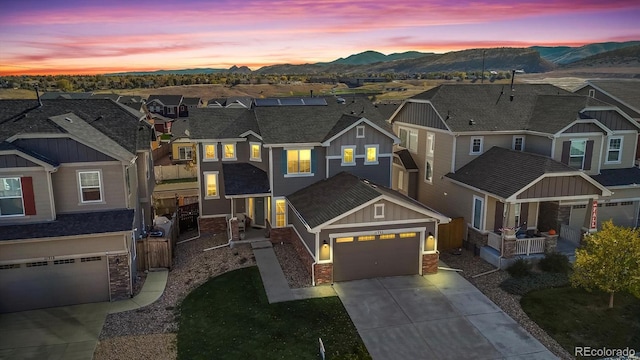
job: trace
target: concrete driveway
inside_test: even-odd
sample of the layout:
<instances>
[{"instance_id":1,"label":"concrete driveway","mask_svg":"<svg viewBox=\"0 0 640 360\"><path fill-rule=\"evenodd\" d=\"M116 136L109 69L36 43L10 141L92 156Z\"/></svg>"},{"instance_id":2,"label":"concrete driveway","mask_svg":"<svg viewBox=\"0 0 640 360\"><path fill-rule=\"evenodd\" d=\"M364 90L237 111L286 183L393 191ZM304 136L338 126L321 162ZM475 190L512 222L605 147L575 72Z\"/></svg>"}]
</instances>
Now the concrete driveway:
<instances>
[{"instance_id":1,"label":"concrete driveway","mask_svg":"<svg viewBox=\"0 0 640 360\"><path fill-rule=\"evenodd\" d=\"M500 359L518 360L556 359L555 356L471 284L458 274L441 270L438 274L422 276L407 276L360 280L333 284L344 305L374 360L427 359Z\"/></svg>"}]
</instances>

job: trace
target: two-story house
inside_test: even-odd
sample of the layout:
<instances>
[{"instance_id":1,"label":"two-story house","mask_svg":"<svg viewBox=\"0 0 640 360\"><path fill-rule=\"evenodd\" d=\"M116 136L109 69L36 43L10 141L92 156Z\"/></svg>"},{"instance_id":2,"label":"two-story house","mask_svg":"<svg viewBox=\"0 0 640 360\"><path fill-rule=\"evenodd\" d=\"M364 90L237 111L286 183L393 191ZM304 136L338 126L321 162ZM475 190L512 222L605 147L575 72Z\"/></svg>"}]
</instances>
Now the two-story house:
<instances>
[{"instance_id":1,"label":"two-story house","mask_svg":"<svg viewBox=\"0 0 640 360\"><path fill-rule=\"evenodd\" d=\"M0 313L56 306L121 299L131 296L136 267L135 241L152 219L151 197L154 181L150 147L153 131L149 124L115 102L104 99L74 100L0 100Z\"/></svg>"},{"instance_id":2,"label":"two-story house","mask_svg":"<svg viewBox=\"0 0 640 360\"><path fill-rule=\"evenodd\" d=\"M151 95L147 98L146 105L149 112L161 115L168 118L175 119L181 117L189 117L189 112L186 104L184 104L184 99L182 95Z\"/></svg>"},{"instance_id":3,"label":"two-story house","mask_svg":"<svg viewBox=\"0 0 640 360\"><path fill-rule=\"evenodd\" d=\"M450 221L447 217L391 189L392 148L399 140L392 132L388 124L367 99L337 101L333 98L257 99L252 109L197 109L191 112L188 125L191 141L196 142L195 156L197 160L201 193L200 210L200 230L219 232L232 225L233 219L240 214L249 216L252 226L266 228L273 241L291 241L317 284L387 275L418 274L437 271L437 224Z\"/></svg>"},{"instance_id":4,"label":"two-story house","mask_svg":"<svg viewBox=\"0 0 640 360\"><path fill-rule=\"evenodd\" d=\"M401 140L394 163L393 187L452 217L463 217L467 223L466 240L478 246L488 245L503 253L499 229L515 227L520 230L516 255L540 252L553 247L552 240L545 244L545 234L532 236L553 229L565 237L579 241L581 232L596 229L603 220L612 219L618 225L637 226L640 207L640 170L634 166L639 124L618 108L591 97L576 95L550 85L516 84L513 89L500 85L442 85L406 100L391 118L394 130Z\"/></svg>"}]
</instances>

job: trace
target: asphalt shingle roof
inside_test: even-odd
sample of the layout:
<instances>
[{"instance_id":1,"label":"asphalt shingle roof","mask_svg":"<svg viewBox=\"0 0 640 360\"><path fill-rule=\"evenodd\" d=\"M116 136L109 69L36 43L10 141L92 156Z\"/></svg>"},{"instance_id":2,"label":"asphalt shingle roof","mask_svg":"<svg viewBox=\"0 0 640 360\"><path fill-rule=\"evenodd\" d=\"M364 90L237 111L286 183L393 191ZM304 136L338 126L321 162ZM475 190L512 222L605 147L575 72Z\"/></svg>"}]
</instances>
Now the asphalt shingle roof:
<instances>
[{"instance_id":1,"label":"asphalt shingle roof","mask_svg":"<svg viewBox=\"0 0 640 360\"><path fill-rule=\"evenodd\" d=\"M56 220L49 222L13 225L0 225L0 240L16 240L25 239L68 236L125 231L131 231L133 228L134 210L129 209L90 212L63 214L57 214Z\"/></svg>"},{"instance_id":2,"label":"asphalt shingle roof","mask_svg":"<svg viewBox=\"0 0 640 360\"><path fill-rule=\"evenodd\" d=\"M580 111L589 106L608 106L608 104L596 99L584 96L566 95L561 96L553 95L539 95L536 100L531 117L523 130L529 130L547 133L556 133L575 120L579 118Z\"/></svg>"},{"instance_id":3,"label":"asphalt shingle roof","mask_svg":"<svg viewBox=\"0 0 640 360\"><path fill-rule=\"evenodd\" d=\"M270 187L268 177L266 172L248 163L226 163L221 166L223 166L225 190L225 195L236 195L259 194L269 193Z\"/></svg>"},{"instance_id":4,"label":"asphalt shingle roof","mask_svg":"<svg viewBox=\"0 0 640 360\"><path fill-rule=\"evenodd\" d=\"M197 97L185 97L182 99L182 103L185 105L192 105L197 106L200 104L201 98Z\"/></svg>"},{"instance_id":5,"label":"asphalt shingle roof","mask_svg":"<svg viewBox=\"0 0 640 360\"><path fill-rule=\"evenodd\" d=\"M511 150L498 147L493 147L458 170L454 173L450 173L444 176L503 198L508 198L544 174L558 172L571 172L577 175L581 172L545 156L536 154Z\"/></svg>"},{"instance_id":6,"label":"asphalt shingle roof","mask_svg":"<svg viewBox=\"0 0 640 360\"><path fill-rule=\"evenodd\" d=\"M592 175L591 177L599 183L605 186L613 186L636 185L640 185L640 168L634 167L633 168L611 169L601 170L599 175Z\"/></svg>"},{"instance_id":7,"label":"asphalt shingle roof","mask_svg":"<svg viewBox=\"0 0 640 360\"><path fill-rule=\"evenodd\" d=\"M245 109L226 109L204 108L196 108L189 111L188 125L191 139L219 139L222 132L239 118L246 113L252 111ZM235 137L245 131L239 131Z\"/></svg>"},{"instance_id":8,"label":"asphalt shingle roof","mask_svg":"<svg viewBox=\"0 0 640 360\"><path fill-rule=\"evenodd\" d=\"M628 105L640 110L640 80L620 79L614 80L590 80L587 82L604 91L625 103Z\"/></svg>"},{"instance_id":9,"label":"asphalt shingle roof","mask_svg":"<svg viewBox=\"0 0 640 360\"><path fill-rule=\"evenodd\" d=\"M394 152L399 158L403 165L406 170L417 170L419 169L412 156L408 149L403 149L395 152Z\"/></svg>"},{"instance_id":10,"label":"asphalt shingle roof","mask_svg":"<svg viewBox=\"0 0 640 360\"><path fill-rule=\"evenodd\" d=\"M41 100L62 99L86 99L90 98L93 94L92 92L46 92L40 95Z\"/></svg>"},{"instance_id":11,"label":"asphalt shingle roof","mask_svg":"<svg viewBox=\"0 0 640 360\"><path fill-rule=\"evenodd\" d=\"M183 96L181 95L150 95L147 100L147 104L148 103L154 100L158 100L159 101L166 106L172 105L175 106L180 105L183 100Z\"/></svg>"}]
</instances>

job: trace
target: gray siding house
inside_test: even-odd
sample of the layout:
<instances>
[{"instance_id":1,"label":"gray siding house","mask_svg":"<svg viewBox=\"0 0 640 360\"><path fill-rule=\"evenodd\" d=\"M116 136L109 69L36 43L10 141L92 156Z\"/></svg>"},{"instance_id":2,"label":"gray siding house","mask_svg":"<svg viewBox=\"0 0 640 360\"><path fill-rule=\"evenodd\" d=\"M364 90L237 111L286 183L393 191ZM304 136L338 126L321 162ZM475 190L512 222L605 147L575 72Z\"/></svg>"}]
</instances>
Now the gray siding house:
<instances>
[{"instance_id":1,"label":"gray siding house","mask_svg":"<svg viewBox=\"0 0 640 360\"><path fill-rule=\"evenodd\" d=\"M106 99L60 100L42 100L42 105L33 100L0 100L0 231L0 313L82 303L114 300L130 296L135 275L135 240L152 220L151 197L154 182L150 152L153 131L150 125L113 101Z\"/></svg>"}]
</instances>

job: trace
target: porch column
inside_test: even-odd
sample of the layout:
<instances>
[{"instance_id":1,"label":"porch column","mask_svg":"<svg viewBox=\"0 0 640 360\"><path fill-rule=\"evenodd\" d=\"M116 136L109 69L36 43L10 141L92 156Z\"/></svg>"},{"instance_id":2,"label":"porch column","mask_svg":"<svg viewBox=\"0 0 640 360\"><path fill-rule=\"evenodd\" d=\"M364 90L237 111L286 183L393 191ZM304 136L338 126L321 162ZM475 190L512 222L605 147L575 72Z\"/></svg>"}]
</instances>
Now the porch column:
<instances>
[{"instance_id":1,"label":"porch column","mask_svg":"<svg viewBox=\"0 0 640 360\"><path fill-rule=\"evenodd\" d=\"M515 256L516 248L516 239L515 230L510 229L502 231L502 235L503 247L502 256L505 258L511 258Z\"/></svg>"}]
</instances>

